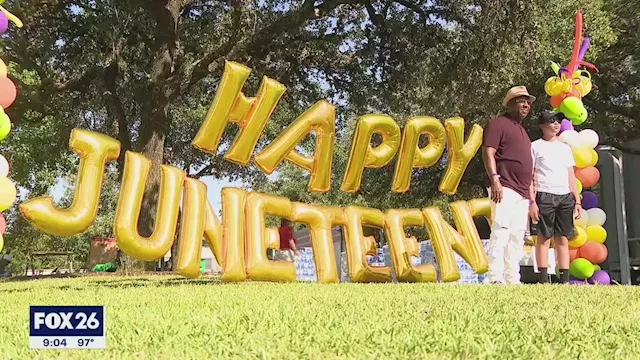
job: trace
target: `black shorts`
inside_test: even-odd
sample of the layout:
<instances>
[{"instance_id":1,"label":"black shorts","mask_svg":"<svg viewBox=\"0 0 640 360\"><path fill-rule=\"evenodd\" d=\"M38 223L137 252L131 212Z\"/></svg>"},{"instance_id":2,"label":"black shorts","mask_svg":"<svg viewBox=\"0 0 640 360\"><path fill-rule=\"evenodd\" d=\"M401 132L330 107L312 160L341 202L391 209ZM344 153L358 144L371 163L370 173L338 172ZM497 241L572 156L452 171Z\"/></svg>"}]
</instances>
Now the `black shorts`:
<instances>
[{"instance_id":1,"label":"black shorts","mask_svg":"<svg viewBox=\"0 0 640 360\"><path fill-rule=\"evenodd\" d=\"M558 195L542 192L538 192L535 199L539 209L540 220L537 225L537 235L542 238L550 238L556 236L564 236L568 238L573 237L575 232L574 223L574 217L575 199L572 194Z\"/></svg>"}]
</instances>

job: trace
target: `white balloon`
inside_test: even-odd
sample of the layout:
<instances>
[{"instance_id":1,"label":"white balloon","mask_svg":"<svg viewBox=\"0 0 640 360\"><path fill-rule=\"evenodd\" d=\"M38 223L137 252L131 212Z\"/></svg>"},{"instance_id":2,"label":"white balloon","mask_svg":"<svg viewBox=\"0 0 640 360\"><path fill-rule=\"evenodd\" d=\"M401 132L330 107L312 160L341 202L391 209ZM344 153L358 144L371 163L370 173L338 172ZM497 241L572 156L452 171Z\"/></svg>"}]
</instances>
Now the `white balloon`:
<instances>
[{"instance_id":1,"label":"white balloon","mask_svg":"<svg viewBox=\"0 0 640 360\"><path fill-rule=\"evenodd\" d=\"M0 177L7 177L9 172L9 164L5 157L1 155L0 156Z\"/></svg>"},{"instance_id":2,"label":"white balloon","mask_svg":"<svg viewBox=\"0 0 640 360\"><path fill-rule=\"evenodd\" d=\"M587 129L580 131L579 135L582 145L593 149L594 148L598 145L599 141L599 137L597 133L593 130L591 129Z\"/></svg>"},{"instance_id":3,"label":"white balloon","mask_svg":"<svg viewBox=\"0 0 640 360\"><path fill-rule=\"evenodd\" d=\"M572 147L578 147L582 145L582 140L578 132L574 130L566 130L557 138L561 141L571 146Z\"/></svg>"},{"instance_id":4,"label":"white balloon","mask_svg":"<svg viewBox=\"0 0 640 360\"><path fill-rule=\"evenodd\" d=\"M581 215L579 219L575 219L574 221L574 225L577 226L579 226L585 228L588 226L589 219L589 215L587 211L583 209L581 209L580 214Z\"/></svg>"},{"instance_id":5,"label":"white balloon","mask_svg":"<svg viewBox=\"0 0 640 360\"><path fill-rule=\"evenodd\" d=\"M606 221L606 214L602 209L598 208L593 208L588 210L587 209L588 217L588 226L596 225L601 226L603 226Z\"/></svg>"}]
</instances>

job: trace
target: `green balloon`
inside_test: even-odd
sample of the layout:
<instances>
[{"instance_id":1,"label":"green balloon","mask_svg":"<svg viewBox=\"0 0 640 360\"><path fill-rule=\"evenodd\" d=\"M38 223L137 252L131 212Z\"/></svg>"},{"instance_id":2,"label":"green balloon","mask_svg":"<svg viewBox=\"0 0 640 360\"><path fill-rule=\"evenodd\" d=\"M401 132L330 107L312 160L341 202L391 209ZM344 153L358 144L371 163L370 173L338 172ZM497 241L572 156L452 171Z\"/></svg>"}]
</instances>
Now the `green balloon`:
<instances>
[{"instance_id":1,"label":"green balloon","mask_svg":"<svg viewBox=\"0 0 640 360\"><path fill-rule=\"evenodd\" d=\"M594 270L594 265L586 259L582 258L577 258L571 262L569 272L574 278L584 280L589 278L593 276Z\"/></svg>"},{"instance_id":2,"label":"green balloon","mask_svg":"<svg viewBox=\"0 0 640 360\"><path fill-rule=\"evenodd\" d=\"M567 119L571 120L573 125L579 125L585 122L587 118L587 111L584 106L583 102L578 97L571 96L564 99L560 105L559 110L565 115Z\"/></svg>"},{"instance_id":3,"label":"green balloon","mask_svg":"<svg viewBox=\"0 0 640 360\"><path fill-rule=\"evenodd\" d=\"M600 266L596 264L595 266L594 264L594 272L596 271L600 271L601 269L601 267Z\"/></svg>"},{"instance_id":4,"label":"green balloon","mask_svg":"<svg viewBox=\"0 0 640 360\"><path fill-rule=\"evenodd\" d=\"M558 64L552 61L551 64L551 66L555 74L558 75L558 74L560 67Z\"/></svg>"},{"instance_id":5,"label":"green balloon","mask_svg":"<svg viewBox=\"0 0 640 360\"><path fill-rule=\"evenodd\" d=\"M0 141L4 140L7 136L11 130L12 125L9 118L5 113L4 115L0 115Z\"/></svg>"}]
</instances>

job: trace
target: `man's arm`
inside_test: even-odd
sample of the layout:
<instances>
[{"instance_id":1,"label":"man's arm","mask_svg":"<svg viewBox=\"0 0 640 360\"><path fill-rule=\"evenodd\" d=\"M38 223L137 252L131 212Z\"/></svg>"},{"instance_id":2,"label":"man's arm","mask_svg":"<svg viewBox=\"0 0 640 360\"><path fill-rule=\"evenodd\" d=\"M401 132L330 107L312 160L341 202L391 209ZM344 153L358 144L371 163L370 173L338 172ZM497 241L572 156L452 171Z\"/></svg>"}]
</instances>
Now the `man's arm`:
<instances>
[{"instance_id":1,"label":"man's arm","mask_svg":"<svg viewBox=\"0 0 640 360\"><path fill-rule=\"evenodd\" d=\"M496 160L495 159L496 149L492 147L488 146L483 146L482 152L482 156L486 172L489 177L489 179L493 179L494 174L497 174Z\"/></svg>"},{"instance_id":2,"label":"man's arm","mask_svg":"<svg viewBox=\"0 0 640 360\"><path fill-rule=\"evenodd\" d=\"M568 168L569 184L571 192L573 195L575 199L576 203L576 205L581 205L580 193L578 192L577 183L577 179L575 175L575 169L573 166Z\"/></svg>"},{"instance_id":3,"label":"man's arm","mask_svg":"<svg viewBox=\"0 0 640 360\"><path fill-rule=\"evenodd\" d=\"M534 170L531 183L529 190L530 198L530 203L534 202L536 198L535 181L536 180L535 175L535 170Z\"/></svg>"}]
</instances>

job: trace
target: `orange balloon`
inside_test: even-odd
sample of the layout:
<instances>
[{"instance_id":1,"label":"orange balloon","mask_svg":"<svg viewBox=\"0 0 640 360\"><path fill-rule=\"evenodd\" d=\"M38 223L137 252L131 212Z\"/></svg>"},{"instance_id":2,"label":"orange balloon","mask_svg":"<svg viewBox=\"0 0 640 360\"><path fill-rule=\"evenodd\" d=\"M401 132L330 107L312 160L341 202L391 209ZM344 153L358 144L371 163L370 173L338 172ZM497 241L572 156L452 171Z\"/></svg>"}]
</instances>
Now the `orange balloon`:
<instances>
[{"instance_id":1,"label":"orange balloon","mask_svg":"<svg viewBox=\"0 0 640 360\"><path fill-rule=\"evenodd\" d=\"M578 257L578 253L579 249L571 249L570 247L569 251L570 255L570 262L571 262Z\"/></svg>"},{"instance_id":2,"label":"orange balloon","mask_svg":"<svg viewBox=\"0 0 640 360\"><path fill-rule=\"evenodd\" d=\"M5 77L0 77L0 106L5 109L11 106L15 100L17 96L17 90L15 85L9 78Z\"/></svg>"},{"instance_id":3,"label":"orange balloon","mask_svg":"<svg viewBox=\"0 0 640 360\"><path fill-rule=\"evenodd\" d=\"M569 93L562 93L562 94L554 96L551 97L550 102L551 106L554 108L559 108L562 102L565 98L569 96Z\"/></svg>"},{"instance_id":4,"label":"orange balloon","mask_svg":"<svg viewBox=\"0 0 640 360\"><path fill-rule=\"evenodd\" d=\"M608 253L606 246L597 242L591 241L587 241L583 246L578 249L578 257L588 260L593 264L599 264L605 261L607 257Z\"/></svg>"},{"instance_id":5,"label":"orange balloon","mask_svg":"<svg viewBox=\"0 0 640 360\"><path fill-rule=\"evenodd\" d=\"M589 166L584 168L578 168L575 173L577 178L582 184L584 188L589 188L594 186L598 183L600 179L600 175L599 170L593 166Z\"/></svg>"}]
</instances>

